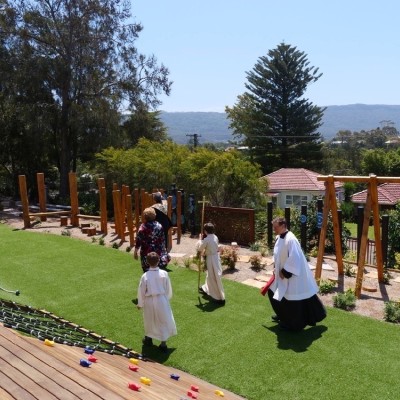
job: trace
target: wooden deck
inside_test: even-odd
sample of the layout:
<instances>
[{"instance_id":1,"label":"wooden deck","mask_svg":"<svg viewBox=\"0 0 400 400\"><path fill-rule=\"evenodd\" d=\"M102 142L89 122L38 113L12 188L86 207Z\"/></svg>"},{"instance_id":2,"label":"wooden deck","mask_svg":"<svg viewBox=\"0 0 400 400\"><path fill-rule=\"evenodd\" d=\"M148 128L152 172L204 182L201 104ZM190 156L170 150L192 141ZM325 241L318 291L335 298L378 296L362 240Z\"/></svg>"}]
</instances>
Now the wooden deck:
<instances>
[{"instance_id":1,"label":"wooden deck","mask_svg":"<svg viewBox=\"0 0 400 400\"><path fill-rule=\"evenodd\" d=\"M5 400L12 399L25 400L36 399L43 400L58 399L63 400L76 399L95 400L100 399L109 400L132 399L173 400L197 398L203 400L223 398L214 393L217 389L223 393L226 400L238 400L243 398L178 370L150 361L138 360L139 369L135 372L129 369L130 361L125 357L99 352L93 354L99 360L88 367L80 366L80 359L88 359L82 348L58 344L48 346L38 339L24 336L10 329L0 326L0 399ZM134 391L127 386L131 382L140 385L140 391ZM141 377L149 378L151 382L149 386L140 382ZM179 376L179 380L171 379L171 373ZM199 393L190 389L193 385L198 387Z\"/></svg>"}]
</instances>

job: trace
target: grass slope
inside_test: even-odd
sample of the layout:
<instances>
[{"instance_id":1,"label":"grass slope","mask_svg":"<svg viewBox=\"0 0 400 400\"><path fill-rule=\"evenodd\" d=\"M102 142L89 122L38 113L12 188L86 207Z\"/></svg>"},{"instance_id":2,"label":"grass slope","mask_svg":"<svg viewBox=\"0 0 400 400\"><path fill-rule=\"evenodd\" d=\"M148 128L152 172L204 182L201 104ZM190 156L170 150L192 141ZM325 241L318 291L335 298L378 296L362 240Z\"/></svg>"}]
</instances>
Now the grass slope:
<instances>
[{"instance_id":1,"label":"grass slope","mask_svg":"<svg viewBox=\"0 0 400 400\"><path fill-rule=\"evenodd\" d=\"M150 358L188 372L221 387L235 392L249 399L308 399L312 398L337 399L398 399L399 353L398 344L399 326L355 315L336 309L329 309L327 319L317 326L296 334L280 331L270 320L271 310L268 300L260 295L257 289L224 279L227 302L225 307L214 307L197 294L197 273L181 267L171 266L170 276L172 281L174 296L171 302L179 334L169 340L170 354L164 355L152 349L147 354ZM0 291L0 297L50 311L140 352L143 333L142 316L133 303L142 269L130 254L67 237L13 230L0 224L0 287L22 290L20 297Z\"/></svg>"}]
</instances>

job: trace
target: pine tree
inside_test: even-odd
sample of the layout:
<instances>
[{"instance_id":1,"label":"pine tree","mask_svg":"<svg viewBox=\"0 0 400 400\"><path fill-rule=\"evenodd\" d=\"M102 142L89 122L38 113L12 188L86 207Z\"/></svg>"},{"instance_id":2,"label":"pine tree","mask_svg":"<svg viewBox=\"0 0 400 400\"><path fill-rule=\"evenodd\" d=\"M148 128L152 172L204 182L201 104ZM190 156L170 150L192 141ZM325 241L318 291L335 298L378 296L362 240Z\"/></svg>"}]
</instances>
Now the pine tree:
<instances>
[{"instance_id":1,"label":"pine tree","mask_svg":"<svg viewBox=\"0 0 400 400\"><path fill-rule=\"evenodd\" d=\"M259 58L252 71L247 72L246 92L238 97L237 103L231 108L227 107L226 111L231 122L230 127L234 130L234 136L250 147L253 160L262 166L264 173L268 173L283 167L305 167L318 170L321 166L322 160L322 138L318 130L322 123L324 108L317 107L304 97L308 85L318 80L322 74L318 72L318 68L310 67L307 55L291 45L281 43L274 49L269 51L267 55Z\"/></svg>"}]
</instances>

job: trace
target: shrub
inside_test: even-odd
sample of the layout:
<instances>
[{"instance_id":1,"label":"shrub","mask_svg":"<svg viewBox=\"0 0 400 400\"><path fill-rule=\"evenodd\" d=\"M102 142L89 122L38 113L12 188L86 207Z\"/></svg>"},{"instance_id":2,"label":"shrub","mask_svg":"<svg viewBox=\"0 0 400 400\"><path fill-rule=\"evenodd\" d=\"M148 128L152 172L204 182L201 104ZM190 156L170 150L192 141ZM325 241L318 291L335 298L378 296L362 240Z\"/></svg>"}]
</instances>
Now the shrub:
<instances>
[{"instance_id":1,"label":"shrub","mask_svg":"<svg viewBox=\"0 0 400 400\"><path fill-rule=\"evenodd\" d=\"M356 298L355 293L353 289L348 289L346 292L337 294L337 295L333 297L334 307L342 309L347 311L352 309L355 307L356 303Z\"/></svg>"},{"instance_id":2,"label":"shrub","mask_svg":"<svg viewBox=\"0 0 400 400\"><path fill-rule=\"evenodd\" d=\"M262 267L262 261L261 256L257 255L252 255L249 259L250 265L251 263L251 268L256 270L260 270Z\"/></svg>"},{"instance_id":3,"label":"shrub","mask_svg":"<svg viewBox=\"0 0 400 400\"><path fill-rule=\"evenodd\" d=\"M350 277L355 277L356 275L356 273L353 267L350 263L344 262L343 267L344 265L344 275Z\"/></svg>"},{"instance_id":4,"label":"shrub","mask_svg":"<svg viewBox=\"0 0 400 400\"><path fill-rule=\"evenodd\" d=\"M62 236L66 236L70 237L71 235L71 231L67 230L62 230L61 234Z\"/></svg>"},{"instance_id":5,"label":"shrub","mask_svg":"<svg viewBox=\"0 0 400 400\"><path fill-rule=\"evenodd\" d=\"M400 321L400 302L389 301L384 303L384 317L385 321L395 323L399 323Z\"/></svg>"},{"instance_id":6,"label":"shrub","mask_svg":"<svg viewBox=\"0 0 400 400\"><path fill-rule=\"evenodd\" d=\"M232 246L222 246L220 250L220 257L222 265L226 265L227 266L229 270L231 270L235 269L235 265L238 259L238 253L236 248Z\"/></svg>"},{"instance_id":7,"label":"shrub","mask_svg":"<svg viewBox=\"0 0 400 400\"><path fill-rule=\"evenodd\" d=\"M105 245L105 241L104 238L100 238L99 241L99 245L104 246Z\"/></svg>"},{"instance_id":8,"label":"shrub","mask_svg":"<svg viewBox=\"0 0 400 400\"><path fill-rule=\"evenodd\" d=\"M119 247L118 243L113 243L112 248L117 249L119 249Z\"/></svg>"},{"instance_id":9,"label":"shrub","mask_svg":"<svg viewBox=\"0 0 400 400\"><path fill-rule=\"evenodd\" d=\"M335 285L332 281L326 280L322 280L320 281L319 290L321 294L324 294L330 293L332 292Z\"/></svg>"}]
</instances>

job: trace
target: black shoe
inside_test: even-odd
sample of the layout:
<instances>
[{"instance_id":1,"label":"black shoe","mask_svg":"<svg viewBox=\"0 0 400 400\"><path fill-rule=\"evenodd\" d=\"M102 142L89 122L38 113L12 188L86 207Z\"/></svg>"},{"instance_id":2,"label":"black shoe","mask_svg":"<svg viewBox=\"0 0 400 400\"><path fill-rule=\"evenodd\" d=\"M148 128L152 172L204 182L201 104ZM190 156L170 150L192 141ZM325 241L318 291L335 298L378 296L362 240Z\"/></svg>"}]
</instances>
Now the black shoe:
<instances>
[{"instance_id":1,"label":"black shoe","mask_svg":"<svg viewBox=\"0 0 400 400\"><path fill-rule=\"evenodd\" d=\"M161 352L166 353L168 352L168 348L166 344L161 344L158 346Z\"/></svg>"},{"instance_id":2,"label":"black shoe","mask_svg":"<svg viewBox=\"0 0 400 400\"><path fill-rule=\"evenodd\" d=\"M201 288L203 287L199 287L198 292L201 294L206 294L206 292Z\"/></svg>"},{"instance_id":3,"label":"black shoe","mask_svg":"<svg viewBox=\"0 0 400 400\"><path fill-rule=\"evenodd\" d=\"M279 317L276 315L272 315L271 317L272 321L277 322L279 322Z\"/></svg>"},{"instance_id":4,"label":"black shoe","mask_svg":"<svg viewBox=\"0 0 400 400\"><path fill-rule=\"evenodd\" d=\"M150 346L154 345L153 344L152 338L145 336L142 341L143 345Z\"/></svg>"},{"instance_id":5,"label":"black shoe","mask_svg":"<svg viewBox=\"0 0 400 400\"><path fill-rule=\"evenodd\" d=\"M214 300L214 303L221 305L225 305L225 300Z\"/></svg>"}]
</instances>

